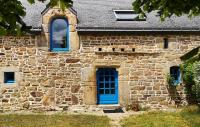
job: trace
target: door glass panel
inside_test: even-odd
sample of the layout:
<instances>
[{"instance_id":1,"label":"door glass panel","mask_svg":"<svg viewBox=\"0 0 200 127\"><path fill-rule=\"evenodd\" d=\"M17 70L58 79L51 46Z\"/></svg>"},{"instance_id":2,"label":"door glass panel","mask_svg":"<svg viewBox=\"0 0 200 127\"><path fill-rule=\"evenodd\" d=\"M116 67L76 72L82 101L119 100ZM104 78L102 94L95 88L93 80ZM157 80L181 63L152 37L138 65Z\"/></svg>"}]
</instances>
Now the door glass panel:
<instances>
[{"instance_id":1,"label":"door glass panel","mask_svg":"<svg viewBox=\"0 0 200 127\"><path fill-rule=\"evenodd\" d=\"M107 69L105 72L105 75L109 75L109 71Z\"/></svg>"},{"instance_id":2,"label":"door glass panel","mask_svg":"<svg viewBox=\"0 0 200 127\"><path fill-rule=\"evenodd\" d=\"M111 89L111 94L115 94L115 89Z\"/></svg>"},{"instance_id":3,"label":"door glass panel","mask_svg":"<svg viewBox=\"0 0 200 127\"><path fill-rule=\"evenodd\" d=\"M105 88L109 88L109 83L105 83Z\"/></svg>"},{"instance_id":4,"label":"door glass panel","mask_svg":"<svg viewBox=\"0 0 200 127\"><path fill-rule=\"evenodd\" d=\"M99 83L99 88L104 88L104 83Z\"/></svg>"},{"instance_id":5,"label":"door glass panel","mask_svg":"<svg viewBox=\"0 0 200 127\"><path fill-rule=\"evenodd\" d=\"M104 81L104 77L100 76L99 81Z\"/></svg>"},{"instance_id":6,"label":"door glass panel","mask_svg":"<svg viewBox=\"0 0 200 127\"><path fill-rule=\"evenodd\" d=\"M109 89L105 89L105 94L109 94Z\"/></svg>"},{"instance_id":7,"label":"door glass panel","mask_svg":"<svg viewBox=\"0 0 200 127\"><path fill-rule=\"evenodd\" d=\"M100 89L99 92L99 94L104 94L104 89Z\"/></svg>"},{"instance_id":8,"label":"door glass panel","mask_svg":"<svg viewBox=\"0 0 200 127\"><path fill-rule=\"evenodd\" d=\"M105 79L105 81L109 81L109 76L106 76Z\"/></svg>"},{"instance_id":9,"label":"door glass panel","mask_svg":"<svg viewBox=\"0 0 200 127\"><path fill-rule=\"evenodd\" d=\"M114 75L114 71L110 71L110 75Z\"/></svg>"},{"instance_id":10,"label":"door glass panel","mask_svg":"<svg viewBox=\"0 0 200 127\"><path fill-rule=\"evenodd\" d=\"M115 83L113 83L115 82L111 83L111 88L115 88Z\"/></svg>"},{"instance_id":11,"label":"door glass panel","mask_svg":"<svg viewBox=\"0 0 200 127\"><path fill-rule=\"evenodd\" d=\"M115 77L113 76L111 76L111 81L115 81Z\"/></svg>"},{"instance_id":12,"label":"door glass panel","mask_svg":"<svg viewBox=\"0 0 200 127\"><path fill-rule=\"evenodd\" d=\"M99 75L103 76L101 75L104 75L103 71L101 71L100 70Z\"/></svg>"}]
</instances>

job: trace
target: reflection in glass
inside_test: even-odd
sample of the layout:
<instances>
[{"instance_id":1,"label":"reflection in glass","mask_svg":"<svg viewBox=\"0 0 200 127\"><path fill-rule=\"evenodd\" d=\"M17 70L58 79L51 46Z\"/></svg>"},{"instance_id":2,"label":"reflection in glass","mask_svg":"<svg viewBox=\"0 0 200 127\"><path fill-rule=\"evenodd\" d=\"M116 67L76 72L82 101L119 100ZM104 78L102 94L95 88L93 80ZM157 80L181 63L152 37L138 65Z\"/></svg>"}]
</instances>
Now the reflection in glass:
<instances>
[{"instance_id":1,"label":"reflection in glass","mask_svg":"<svg viewBox=\"0 0 200 127\"><path fill-rule=\"evenodd\" d=\"M54 20L53 20L52 24L51 28L52 26L52 38L51 42L52 40L51 44L53 49L66 48L68 48L68 42L67 44L68 38L67 40L68 25L67 21L64 19L56 19Z\"/></svg>"}]
</instances>

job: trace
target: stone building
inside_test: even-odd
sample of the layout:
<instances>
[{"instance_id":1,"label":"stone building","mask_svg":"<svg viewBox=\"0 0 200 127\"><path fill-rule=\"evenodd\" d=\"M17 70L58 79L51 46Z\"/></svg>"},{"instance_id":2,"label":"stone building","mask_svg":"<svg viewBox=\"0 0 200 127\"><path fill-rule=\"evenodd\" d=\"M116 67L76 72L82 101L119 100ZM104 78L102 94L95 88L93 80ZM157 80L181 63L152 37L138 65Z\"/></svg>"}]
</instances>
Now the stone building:
<instances>
[{"instance_id":1,"label":"stone building","mask_svg":"<svg viewBox=\"0 0 200 127\"><path fill-rule=\"evenodd\" d=\"M46 7L46 3L36 3L32 5L28 4L26 0L20 0L27 10L27 15L23 18L30 31L27 35L19 37L13 36L6 36L0 37L0 110L5 111L30 110L55 110L59 109L64 110L74 106L80 106L85 107L89 106L110 105L119 105L124 107L130 104L135 103L154 108L162 108L172 106L176 104L187 104L186 95L184 92L184 84L182 83L179 66L181 63L180 57L200 45L200 17L196 17L188 20L187 16L177 17L173 16L163 22L157 17L155 12L148 14L146 18L140 18L132 9L131 5L132 0L92 0L74 0L73 7L67 9L63 11L56 7L52 8ZM176 92L170 92L167 81L168 73L176 79Z\"/></svg>"}]
</instances>

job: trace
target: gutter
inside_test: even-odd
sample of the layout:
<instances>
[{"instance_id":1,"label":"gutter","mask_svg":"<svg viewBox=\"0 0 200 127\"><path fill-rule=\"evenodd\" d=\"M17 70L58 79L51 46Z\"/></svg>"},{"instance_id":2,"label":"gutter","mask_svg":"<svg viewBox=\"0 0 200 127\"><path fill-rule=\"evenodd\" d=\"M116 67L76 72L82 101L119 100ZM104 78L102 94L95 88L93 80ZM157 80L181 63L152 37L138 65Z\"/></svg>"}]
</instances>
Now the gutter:
<instances>
[{"instance_id":1,"label":"gutter","mask_svg":"<svg viewBox=\"0 0 200 127\"><path fill-rule=\"evenodd\" d=\"M26 32L33 35L37 35L41 34L42 30L42 28L40 27L33 27L31 28Z\"/></svg>"},{"instance_id":2,"label":"gutter","mask_svg":"<svg viewBox=\"0 0 200 127\"><path fill-rule=\"evenodd\" d=\"M168 34L173 33L200 33L200 29L198 28L186 28L178 29L170 28L166 29L160 28L161 29L157 28L150 28L152 29L146 28L115 28L109 27L111 28L105 27L77 27L77 32L82 33L97 32L95 33L102 32L124 32L129 33L127 32L134 33L132 32L136 33L140 32L141 33L149 33L147 32L152 33L150 32L155 33L160 33L164 32L165 33L170 33ZM35 33L40 33L42 32L42 28L40 27L32 27L30 30L31 34L32 32Z\"/></svg>"},{"instance_id":3,"label":"gutter","mask_svg":"<svg viewBox=\"0 0 200 127\"><path fill-rule=\"evenodd\" d=\"M36 28L31 28L30 31L32 31L37 32L35 31L41 32L42 30L42 28L40 27L34 27Z\"/></svg>"},{"instance_id":4,"label":"gutter","mask_svg":"<svg viewBox=\"0 0 200 127\"><path fill-rule=\"evenodd\" d=\"M151 31L158 32L200 32L200 29L198 28L181 28L177 29L173 28L165 28L167 29L163 28L123 28L107 27L77 27L77 31L80 32L86 31L87 32L105 32L103 31L108 32L153 32Z\"/></svg>"}]
</instances>

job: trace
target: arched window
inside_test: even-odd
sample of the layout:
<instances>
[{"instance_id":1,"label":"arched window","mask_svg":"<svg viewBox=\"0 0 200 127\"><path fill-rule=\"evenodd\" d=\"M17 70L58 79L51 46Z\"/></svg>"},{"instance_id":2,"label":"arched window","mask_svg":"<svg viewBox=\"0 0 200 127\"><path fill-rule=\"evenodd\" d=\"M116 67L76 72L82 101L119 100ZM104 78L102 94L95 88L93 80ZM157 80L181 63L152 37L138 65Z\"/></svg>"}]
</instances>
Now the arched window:
<instances>
[{"instance_id":1,"label":"arched window","mask_svg":"<svg viewBox=\"0 0 200 127\"><path fill-rule=\"evenodd\" d=\"M68 51L69 49L69 25L67 20L63 18L55 18L57 19L53 19L51 23L50 30L50 50L53 51Z\"/></svg>"}]
</instances>

